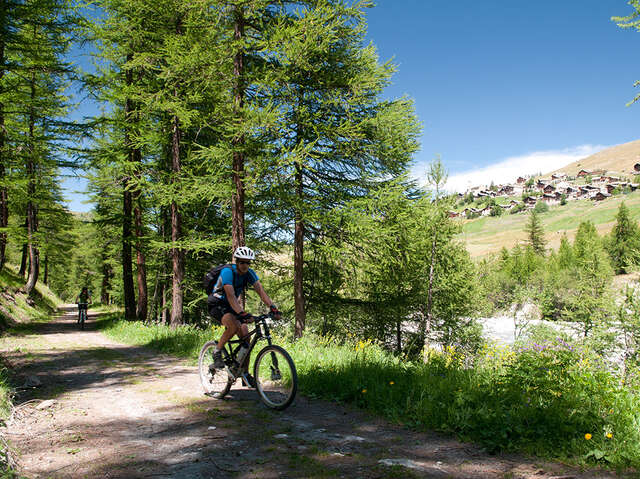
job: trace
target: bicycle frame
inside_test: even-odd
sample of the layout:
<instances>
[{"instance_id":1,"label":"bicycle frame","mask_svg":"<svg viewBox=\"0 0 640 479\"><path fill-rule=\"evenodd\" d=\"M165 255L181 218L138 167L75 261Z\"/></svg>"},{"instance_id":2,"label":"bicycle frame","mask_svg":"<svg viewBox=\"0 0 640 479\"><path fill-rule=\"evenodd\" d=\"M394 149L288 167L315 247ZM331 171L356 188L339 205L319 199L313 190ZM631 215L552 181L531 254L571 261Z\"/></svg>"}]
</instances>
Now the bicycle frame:
<instances>
[{"instance_id":1,"label":"bicycle frame","mask_svg":"<svg viewBox=\"0 0 640 479\"><path fill-rule=\"evenodd\" d=\"M239 350L243 342L249 338L251 338L248 352L242 364L238 365L240 372L245 367L255 346L259 340L265 339L270 346L272 341L268 324L266 323L266 319L270 317L269 313L256 317L254 322L255 326L253 330L248 333L243 339L230 339L225 346L224 351L227 357L237 364L236 358Z\"/></svg>"}]
</instances>

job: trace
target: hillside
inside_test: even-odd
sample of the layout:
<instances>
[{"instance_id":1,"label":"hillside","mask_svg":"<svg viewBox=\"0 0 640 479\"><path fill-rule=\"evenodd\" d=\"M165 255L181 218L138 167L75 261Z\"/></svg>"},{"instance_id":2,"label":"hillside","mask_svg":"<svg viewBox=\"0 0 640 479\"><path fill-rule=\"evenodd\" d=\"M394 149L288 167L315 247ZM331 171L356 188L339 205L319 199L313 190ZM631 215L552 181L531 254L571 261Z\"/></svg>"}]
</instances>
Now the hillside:
<instances>
[{"instance_id":1,"label":"hillside","mask_svg":"<svg viewBox=\"0 0 640 479\"><path fill-rule=\"evenodd\" d=\"M559 205L550 207L548 212L541 214L543 224L548 247L557 249L563 234L567 235L569 239L573 240L580 222L588 220L593 222L600 235L609 233L615 224L615 216L622 200L629 209L631 218L637 222L640 220L640 190L629 194L617 196L601 202L587 201L572 201L563 206ZM498 217L484 217L471 220L462 220L462 232L457 237L464 242L471 256L477 258L499 252L502 247L510 248L526 240L525 226L529 218L527 214L520 213L512 215L508 214Z\"/></svg>"},{"instance_id":2,"label":"hillside","mask_svg":"<svg viewBox=\"0 0 640 479\"><path fill-rule=\"evenodd\" d=\"M640 139L634 141L622 144L603 150L595 154L572 163L566 166L548 173L542 176L548 177L554 173L564 172L571 176L575 176L581 169L590 170L604 169L610 172L616 172L625 175L632 175L634 170L633 165L640 162Z\"/></svg>"}]
</instances>

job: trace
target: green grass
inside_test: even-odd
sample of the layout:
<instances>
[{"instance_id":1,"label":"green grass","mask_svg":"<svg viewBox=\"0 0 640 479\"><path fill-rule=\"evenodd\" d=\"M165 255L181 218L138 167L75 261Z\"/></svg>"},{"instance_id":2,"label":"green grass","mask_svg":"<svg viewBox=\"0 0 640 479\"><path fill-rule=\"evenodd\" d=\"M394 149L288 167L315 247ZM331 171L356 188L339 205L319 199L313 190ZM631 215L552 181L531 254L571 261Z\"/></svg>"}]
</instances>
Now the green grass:
<instances>
[{"instance_id":1,"label":"green grass","mask_svg":"<svg viewBox=\"0 0 640 479\"><path fill-rule=\"evenodd\" d=\"M411 363L400 359L369 343L343 344L335 338L322 339L308 335L295 342L274 335L274 342L286 348L294 359L298 371L300 392L308 396L352 404L411 427L454 433L462 439L477 442L492 451L514 451L534 454L543 457L619 468L640 466L640 395L621 385L615 376L604 368L602 361L592 352L555 343L542 349L528 348L516 351L496 348L485 350L473 360L474 367L463 367L468 361L453 350L432 354L427 362ZM172 330L166 326L120 321L112 317L100 322L102 329L112 337L130 344L145 345L160 351L196 361L200 346L218 334L185 326Z\"/></svg>"},{"instance_id":2,"label":"green grass","mask_svg":"<svg viewBox=\"0 0 640 479\"><path fill-rule=\"evenodd\" d=\"M131 345L147 346L159 351L179 357L191 359L193 363L197 362L200 349L204 343L220 336L222 329L218 328L214 330L204 330L190 326L183 326L173 329L165 325L147 324L121 320L122 313L118 312L113 312L106 315L97 321L98 328L110 337Z\"/></svg>"},{"instance_id":3,"label":"green grass","mask_svg":"<svg viewBox=\"0 0 640 479\"><path fill-rule=\"evenodd\" d=\"M566 233L568 237L572 239L581 221L589 220L594 223L600 234L608 233L613 226L620 203L624 201L629 210L631 218L637 221L640 220L640 190L632 193L615 196L601 202L594 202L590 200L582 200L570 201L565 205L559 205L550 207L548 212L541 214L542 221L550 247L557 248L562 234ZM497 252L503 247L511 248L526 238L525 227L528 220L528 213L522 212L512 215L507 213L499 217L484 217L463 222L462 231L458 236L461 241L465 242L471 255L477 257Z\"/></svg>"}]
</instances>

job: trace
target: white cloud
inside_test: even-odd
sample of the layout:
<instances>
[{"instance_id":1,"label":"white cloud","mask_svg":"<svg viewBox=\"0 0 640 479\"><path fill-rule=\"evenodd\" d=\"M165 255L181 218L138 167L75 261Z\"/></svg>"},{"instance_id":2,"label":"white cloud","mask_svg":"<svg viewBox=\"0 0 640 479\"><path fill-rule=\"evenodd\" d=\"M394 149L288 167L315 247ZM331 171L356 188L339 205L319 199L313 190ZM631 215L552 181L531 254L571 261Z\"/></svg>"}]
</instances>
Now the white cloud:
<instances>
[{"instance_id":1,"label":"white cloud","mask_svg":"<svg viewBox=\"0 0 640 479\"><path fill-rule=\"evenodd\" d=\"M450 174L445 189L449 191L462 192L473 186L488 185L493 181L496 185L512 182L520 175L530 175L540 173L547 173L589 156L607 147L600 145L582 145L575 147L558 150L535 152L519 156L510 157L499 162L485 167L454 174ZM426 175L425 173L427 166L421 165L413 172L419 179L420 183L424 183Z\"/></svg>"}]
</instances>

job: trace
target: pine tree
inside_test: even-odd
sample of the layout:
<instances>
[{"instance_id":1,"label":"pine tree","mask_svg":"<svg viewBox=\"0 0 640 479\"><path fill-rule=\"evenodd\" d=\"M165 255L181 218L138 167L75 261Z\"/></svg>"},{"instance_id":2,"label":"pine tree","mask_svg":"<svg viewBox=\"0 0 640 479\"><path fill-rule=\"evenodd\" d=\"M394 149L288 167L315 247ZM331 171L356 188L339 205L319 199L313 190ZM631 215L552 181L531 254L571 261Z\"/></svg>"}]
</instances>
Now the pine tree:
<instances>
[{"instance_id":1,"label":"pine tree","mask_svg":"<svg viewBox=\"0 0 640 479\"><path fill-rule=\"evenodd\" d=\"M624 202L622 202L619 207L616 217L616 223L611 233L610 245L608 251L613 263L614 268L617 273L628 273L633 266L640 264L640 230L635 222L630 219L629 211Z\"/></svg>"},{"instance_id":2,"label":"pine tree","mask_svg":"<svg viewBox=\"0 0 640 479\"><path fill-rule=\"evenodd\" d=\"M304 245L332 229L331 212L376 187L381 178L389 179L404 173L413 152L417 149L416 138L419 129L409 100L383 101L380 97L394 70L390 64L379 65L374 47L362 47L366 28L363 10L369 2L358 2L350 6L338 1L321 1L295 15L278 34L284 40L279 49L277 76L272 98L283 113L272 141L277 163L265 171L268 188L263 210L275 227L274 236L293 235L294 266L295 336L301 336L306 326L304 260Z\"/></svg>"},{"instance_id":3,"label":"pine tree","mask_svg":"<svg viewBox=\"0 0 640 479\"><path fill-rule=\"evenodd\" d=\"M541 219L535 210L531 210L529 217L529 220L525 228L527 235L527 244L539 255L544 255L545 253L546 242L544 236L544 231Z\"/></svg>"},{"instance_id":4,"label":"pine tree","mask_svg":"<svg viewBox=\"0 0 640 479\"><path fill-rule=\"evenodd\" d=\"M26 221L26 241L29 260L28 276L24 289L28 294L32 291L39 277L40 261L40 226L39 209L54 202L59 191L48 179L58 176L57 168L60 163L58 156L61 151L61 142L72 133L71 126L64 119L68 105L64 93L73 69L62 59L70 46L69 33L73 23L69 17L66 3L62 0L39 0L28 4L19 29L20 38L24 46L24 56L21 60L21 69L14 99L16 128L22 137L21 172L26 185L25 211Z\"/></svg>"}]
</instances>

